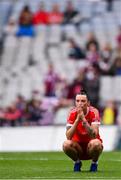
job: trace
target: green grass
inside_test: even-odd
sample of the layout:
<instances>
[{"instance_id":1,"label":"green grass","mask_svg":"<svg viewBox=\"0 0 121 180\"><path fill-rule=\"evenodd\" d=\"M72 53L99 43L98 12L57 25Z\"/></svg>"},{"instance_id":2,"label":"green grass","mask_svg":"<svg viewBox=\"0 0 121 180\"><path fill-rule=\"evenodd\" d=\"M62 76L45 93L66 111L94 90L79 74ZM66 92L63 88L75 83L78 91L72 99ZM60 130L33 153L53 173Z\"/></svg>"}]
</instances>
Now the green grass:
<instances>
[{"instance_id":1,"label":"green grass","mask_svg":"<svg viewBox=\"0 0 121 180\"><path fill-rule=\"evenodd\" d=\"M28 152L22 153L23 152L20 153L0 153L0 179L29 179L27 180L36 179L88 179L92 179L96 180L96 179L100 180L105 179L121 179L121 152L103 152L103 153L100 158L99 163L99 168L98 172L94 173L89 172L90 161L83 161L83 163L82 172L73 173L73 162L62 152L40 152L26 153Z\"/></svg>"}]
</instances>

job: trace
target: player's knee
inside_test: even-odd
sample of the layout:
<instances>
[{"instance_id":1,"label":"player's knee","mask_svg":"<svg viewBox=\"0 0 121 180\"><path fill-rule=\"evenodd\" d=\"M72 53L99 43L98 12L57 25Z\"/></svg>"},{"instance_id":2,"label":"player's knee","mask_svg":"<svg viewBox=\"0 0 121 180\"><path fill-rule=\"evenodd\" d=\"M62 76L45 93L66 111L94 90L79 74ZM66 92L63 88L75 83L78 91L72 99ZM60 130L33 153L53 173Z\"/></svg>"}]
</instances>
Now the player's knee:
<instances>
[{"instance_id":1,"label":"player's knee","mask_svg":"<svg viewBox=\"0 0 121 180\"><path fill-rule=\"evenodd\" d=\"M96 151L101 151L102 150L102 146L101 142L97 139L93 140L92 140L89 145L89 149L92 149Z\"/></svg>"},{"instance_id":2,"label":"player's knee","mask_svg":"<svg viewBox=\"0 0 121 180\"><path fill-rule=\"evenodd\" d=\"M71 145L71 141L67 140L65 142L64 140L63 147L63 151L66 152L69 148L70 150Z\"/></svg>"},{"instance_id":3,"label":"player's knee","mask_svg":"<svg viewBox=\"0 0 121 180\"><path fill-rule=\"evenodd\" d=\"M93 149L96 151L101 151L101 144L99 143L94 143L94 145Z\"/></svg>"}]
</instances>

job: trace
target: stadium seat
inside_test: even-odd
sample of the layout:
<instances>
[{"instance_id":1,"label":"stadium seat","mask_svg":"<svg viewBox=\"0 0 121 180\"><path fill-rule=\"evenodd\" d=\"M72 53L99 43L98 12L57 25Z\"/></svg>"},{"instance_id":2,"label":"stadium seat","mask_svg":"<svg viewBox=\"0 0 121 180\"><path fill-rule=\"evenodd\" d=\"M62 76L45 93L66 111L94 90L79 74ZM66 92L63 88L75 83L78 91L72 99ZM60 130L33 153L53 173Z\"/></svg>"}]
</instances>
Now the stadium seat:
<instances>
[{"instance_id":1,"label":"stadium seat","mask_svg":"<svg viewBox=\"0 0 121 180\"><path fill-rule=\"evenodd\" d=\"M17 41L16 37L12 36L7 36L4 44L4 53L2 54L1 61L1 66L6 69L7 68L9 69L10 67L11 69L15 61L15 55L17 50L18 44L18 39ZM8 58L9 56L9 60Z\"/></svg>"},{"instance_id":2,"label":"stadium seat","mask_svg":"<svg viewBox=\"0 0 121 180\"><path fill-rule=\"evenodd\" d=\"M105 76L107 77L101 77L100 82L100 97L101 101L105 101L103 102L110 100L114 100L114 91L112 91L113 78L112 80L112 78L108 76L109 77Z\"/></svg>"},{"instance_id":3,"label":"stadium seat","mask_svg":"<svg viewBox=\"0 0 121 180\"><path fill-rule=\"evenodd\" d=\"M51 25L48 27L48 31L47 38L48 36L47 41L47 42L49 45L58 44L61 42L61 37L62 33L61 35L62 30L61 32L61 26L59 25Z\"/></svg>"}]
</instances>

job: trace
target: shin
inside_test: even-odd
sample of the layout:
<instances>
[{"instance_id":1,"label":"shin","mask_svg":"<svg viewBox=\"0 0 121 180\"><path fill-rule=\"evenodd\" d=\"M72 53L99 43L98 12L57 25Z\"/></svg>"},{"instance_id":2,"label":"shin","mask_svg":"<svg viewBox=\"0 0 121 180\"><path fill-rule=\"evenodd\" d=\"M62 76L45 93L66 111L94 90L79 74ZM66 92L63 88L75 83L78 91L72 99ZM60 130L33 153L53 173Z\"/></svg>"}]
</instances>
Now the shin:
<instances>
[{"instance_id":1,"label":"shin","mask_svg":"<svg viewBox=\"0 0 121 180\"><path fill-rule=\"evenodd\" d=\"M91 156L92 161L97 162L100 155L102 153L103 147L100 141L101 140L95 139L94 139L90 141L88 145L88 151L87 149L89 156L90 158Z\"/></svg>"}]
</instances>

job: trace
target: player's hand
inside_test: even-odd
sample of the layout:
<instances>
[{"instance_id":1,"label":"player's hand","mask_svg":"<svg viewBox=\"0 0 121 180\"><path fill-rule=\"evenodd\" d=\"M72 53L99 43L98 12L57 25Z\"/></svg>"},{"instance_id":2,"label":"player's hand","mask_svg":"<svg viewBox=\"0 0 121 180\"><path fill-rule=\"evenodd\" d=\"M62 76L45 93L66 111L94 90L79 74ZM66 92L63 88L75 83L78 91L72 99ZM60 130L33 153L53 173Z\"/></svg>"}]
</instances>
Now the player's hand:
<instances>
[{"instance_id":1,"label":"player's hand","mask_svg":"<svg viewBox=\"0 0 121 180\"><path fill-rule=\"evenodd\" d=\"M84 119L84 115L83 111L81 107L77 107L77 116L78 120L83 121Z\"/></svg>"}]
</instances>

